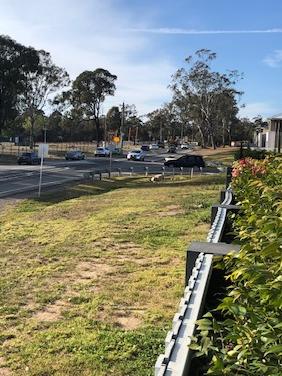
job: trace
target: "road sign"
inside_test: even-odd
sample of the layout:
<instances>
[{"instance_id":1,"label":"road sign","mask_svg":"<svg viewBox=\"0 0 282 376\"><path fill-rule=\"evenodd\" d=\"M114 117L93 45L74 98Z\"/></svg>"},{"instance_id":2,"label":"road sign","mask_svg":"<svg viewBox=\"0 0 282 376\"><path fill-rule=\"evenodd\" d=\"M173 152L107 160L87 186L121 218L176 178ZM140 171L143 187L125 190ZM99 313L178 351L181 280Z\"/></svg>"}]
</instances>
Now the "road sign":
<instances>
[{"instance_id":1,"label":"road sign","mask_svg":"<svg viewBox=\"0 0 282 376\"><path fill-rule=\"evenodd\" d=\"M39 144L38 155L41 159L42 155L44 158L48 157L48 144L41 144L43 143Z\"/></svg>"},{"instance_id":2,"label":"road sign","mask_svg":"<svg viewBox=\"0 0 282 376\"><path fill-rule=\"evenodd\" d=\"M120 142L120 137L116 136L115 136L111 139L116 143Z\"/></svg>"}]
</instances>

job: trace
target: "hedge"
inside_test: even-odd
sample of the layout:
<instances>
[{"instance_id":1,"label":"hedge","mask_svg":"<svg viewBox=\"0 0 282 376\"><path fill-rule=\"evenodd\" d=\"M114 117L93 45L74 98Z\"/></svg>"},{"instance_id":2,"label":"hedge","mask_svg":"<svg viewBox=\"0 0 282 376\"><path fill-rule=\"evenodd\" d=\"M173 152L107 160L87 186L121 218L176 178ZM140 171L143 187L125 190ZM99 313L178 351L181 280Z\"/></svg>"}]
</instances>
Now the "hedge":
<instances>
[{"instance_id":1,"label":"hedge","mask_svg":"<svg viewBox=\"0 0 282 376\"><path fill-rule=\"evenodd\" d=\"M241 207L241 214L235 218L234 230L240 240L241 248L239 254L226 256L223 261L230 284L227 296L222 301L215 311L207 314L198 322L198 331L191 348L195 350L197 356L206 356L210 362L206 374L214 375L281 375L282 366L281 362L282 348L282 317L281 313L282 303L282 263L281 259L282 235L282 156L268 158L264 160L256 160L249 158L234 162L232 174L233 178L232 187Z\"/></svg>"}]
</instances>

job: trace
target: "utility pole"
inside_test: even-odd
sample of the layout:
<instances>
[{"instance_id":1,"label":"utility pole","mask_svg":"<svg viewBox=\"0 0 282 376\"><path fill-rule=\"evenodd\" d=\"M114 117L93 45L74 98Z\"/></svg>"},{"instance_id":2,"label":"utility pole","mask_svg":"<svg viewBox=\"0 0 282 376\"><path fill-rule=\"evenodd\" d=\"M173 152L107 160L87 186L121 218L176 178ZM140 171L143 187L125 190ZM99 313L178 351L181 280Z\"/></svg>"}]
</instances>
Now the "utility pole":
<instances>
[{"instance_id":1,"label":"utility pole","mask_svg":"<svg viewBox=\"0 0 282 376\"><path fill-rule=\"evenodd\" d=\"M104 137L105 147L107 144L107 127L106 116L105 114L104 121Z\"/></svg>"},{"instance_id":2,"label":"utility pole","mask_svg":"<svg viewBox=\"0 0 282 376\"><path fill-rule=\"evenodd\" d=\"M125 109L125 105L123 101L122 107L121 122L120 134L121 140L121 151L123 151L123 135L124 125Z\"/></svg>"},{"instance_id":3,"label":"utility pole","mask_svg":"<svg viewBox=\"0 0 282 376\"><path fill-rule=\"evenodd\" d=\"M135 134L135 138L134 145L136 145L138 140L138 126L136 126Z\"/></svg>"}]
</instances>

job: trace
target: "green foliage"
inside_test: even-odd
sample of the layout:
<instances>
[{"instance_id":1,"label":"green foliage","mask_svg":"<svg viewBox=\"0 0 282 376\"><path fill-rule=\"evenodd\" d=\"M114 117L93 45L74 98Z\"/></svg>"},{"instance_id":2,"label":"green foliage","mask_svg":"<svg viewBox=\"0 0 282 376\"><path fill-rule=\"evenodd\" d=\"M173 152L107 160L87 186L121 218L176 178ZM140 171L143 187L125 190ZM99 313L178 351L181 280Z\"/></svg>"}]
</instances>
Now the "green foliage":
<instances>
[{"instance_id":1,"label":"green foliage","mask_svg":"<svg viewBox=\"0 0 282 376\"><path fill-rule=\"evenodd\" d=\"M266 158L267 154L268 153L264 150L253 150L249 148L245 149L241 149L236 151L234 156L234 160L238 160L244 158L251 158L259 160L264 159Z\"/></svg>"},{"instance_id":2,"label":"green foliage","mask_svg":"<svg viewBox=\"0 0 282 376\"><path fill-rule=\"evenodd\" d=\"M9 123L15 119L18 114L17 105L18 96L24 92L25 88L25 79L26 75L36 71L39 60L36 50L30 47L26 47L18 43L7 36L0 35L0 133L3 128L8 127Z\"/></svg>"},{"instance_id":3,"label":"green foliage","mask_svg":"<svg viewBox=\"0 0 282 376\"><path fill-rule=\"evenodd\" d=\"M233 173L233 189L241 206L242 215L236 217L235 230L241 242L241 250L238 255L226 257L224 261L231 284L228 294L217 308L217 316L221 315L222 319L215 320L211 314L199 321L198 334L192 345L198 356L207 355L210 361L210 367L207 374L217 375L281 375L282 335L281 312L282 302L281 251L282 228L281 219L282 206L281 197L282 175L282 157L273 157L262 161L248 160L236 162Z\"/></svg>"}]
</instances>

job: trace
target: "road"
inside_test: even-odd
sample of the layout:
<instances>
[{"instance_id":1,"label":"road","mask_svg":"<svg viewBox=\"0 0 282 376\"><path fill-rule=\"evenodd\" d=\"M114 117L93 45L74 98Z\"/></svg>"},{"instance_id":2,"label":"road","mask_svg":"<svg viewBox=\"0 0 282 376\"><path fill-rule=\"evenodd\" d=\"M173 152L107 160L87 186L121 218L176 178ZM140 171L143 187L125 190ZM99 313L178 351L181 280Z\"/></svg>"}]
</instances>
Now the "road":
<instances>
[{"instance_id":1,"label":"road","mask_svg":"<svg viewBox=\"0 0 282 376\"><path fill-rule=\"evenodd\" d=\"M84 173L92 171L106 170L110 170L110 159L101 157L99 158L90 158L83 161L48 160L44 164L43 170L42 191L45 188L68 183L74 181L80 181L83 177ZM0 165L0 197L8 197L18 193L34 191L38 190L40 166L16 165ZM157 173L162 171L164 157L168 155L159 151L155 153L150 152L144 162L128 161L124 157L112 158L111 169L115 174L119 170L123 173L130 173L133 168L133 173L145 173L147 166L149 173Z\"/></svg>"},{"instance_id":2,"label":"road","mask_svg":"<svg viewBox=\"0 0 282 376\"><path fill-rule=\"evenodd\" d=\"M49 160L44 161L43 171L42 190L57 185L63 185L72 182L78 181L82 179L85 173L93 171L101 171L110 169L110 158L98 157L94 157L81 161ZM13 165L0 165L0 197L9 197L19 193L35 191L38 190L40 169L38 165L34 166L20 165L15 164ZM162 173L164 158L169 155L162 149L148 152L144 162L139 161L129 161L124 157L113 157L111 163L111 171L116 174L119 172L123 174L136 173L141 174L145 174L146 170L151 174ZM187 153L187 151L178 151L177 157ZM172 171L172 168L166 168L167 171ZM213 172L219 172L216 168ZM189 169L183 169L187 172Z\"/></svg>"}]
</instances>

